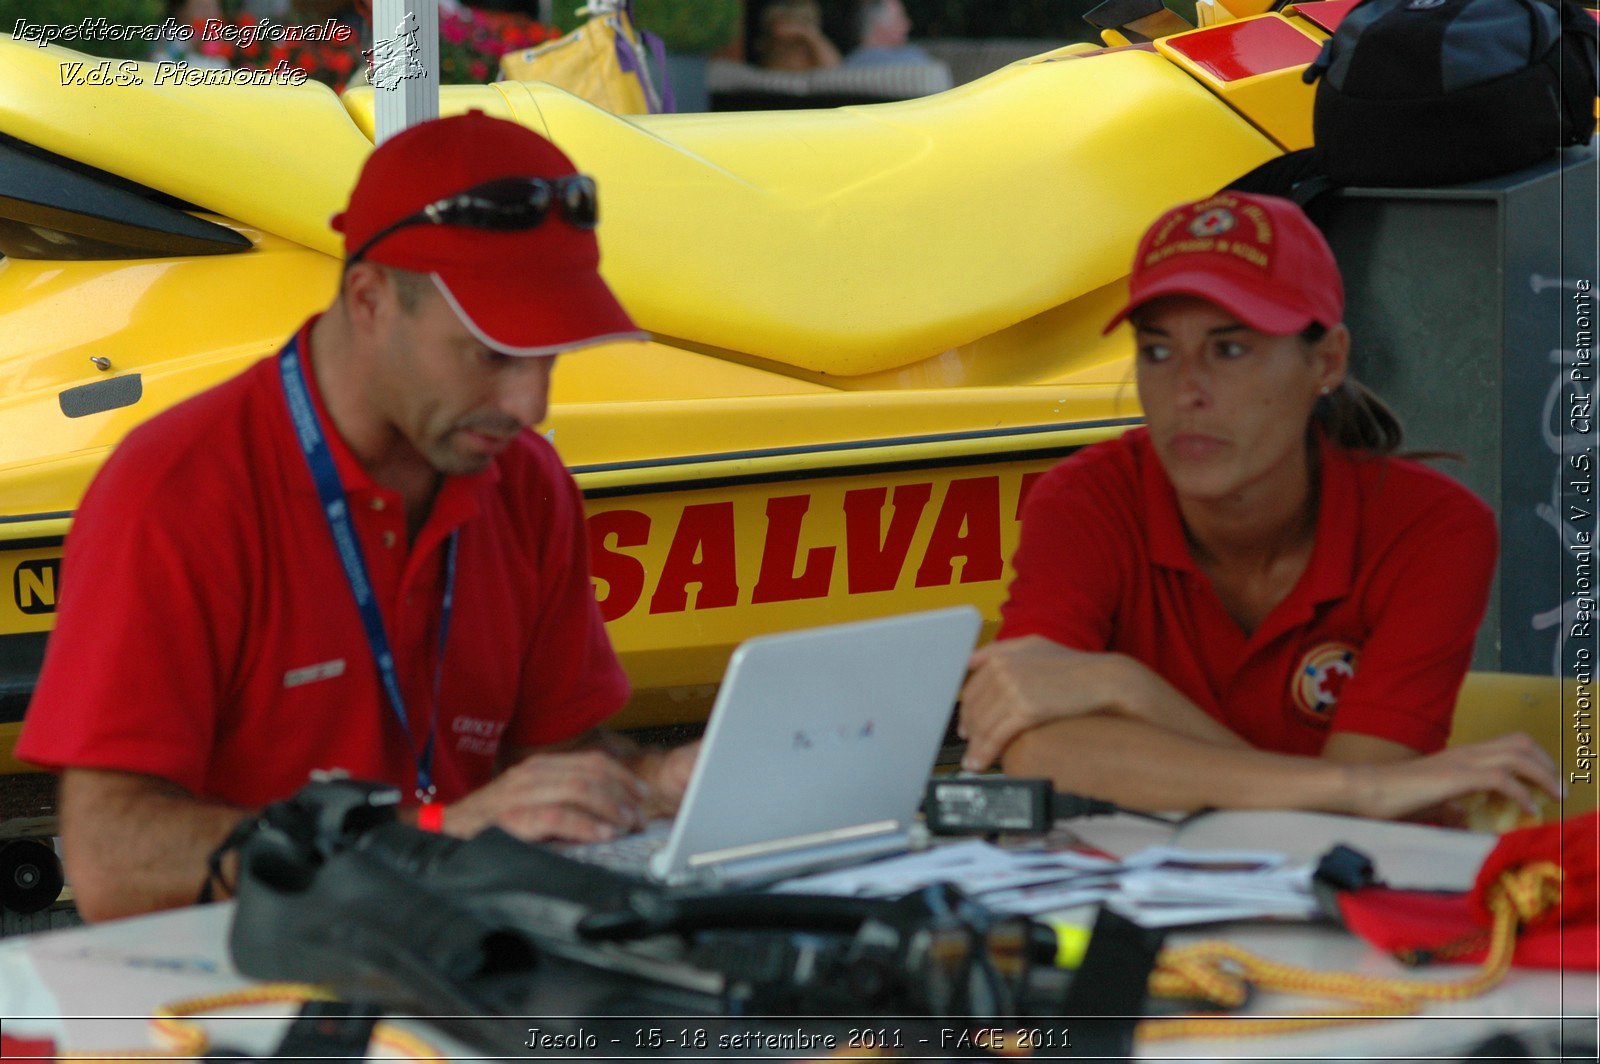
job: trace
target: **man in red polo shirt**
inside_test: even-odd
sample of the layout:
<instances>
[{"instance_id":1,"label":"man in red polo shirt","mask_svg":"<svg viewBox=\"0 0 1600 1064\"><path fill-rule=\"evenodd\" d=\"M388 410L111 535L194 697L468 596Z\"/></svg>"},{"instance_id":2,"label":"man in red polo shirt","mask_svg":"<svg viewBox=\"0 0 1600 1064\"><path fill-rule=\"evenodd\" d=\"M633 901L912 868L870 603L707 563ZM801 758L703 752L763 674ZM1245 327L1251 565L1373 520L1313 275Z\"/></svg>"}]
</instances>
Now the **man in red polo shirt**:
<instances>
[{"instance_id":1,"label":"man in red polo shirt","mask_svg":"<svg viewBox=\"0 0 1600 1064\"><path fill-rule=\"evenodd\" d=\"M1525 735L1446 750L1451 714L1486 604L1497 548L1492 513L1462 486L1424 466L1396 457L1402 427L1381 401L1349 377L1342 280L1327 242L1294 203L1272 197L1227 193L1170 210L1147 231L1134 259L1129 302L1106 329L1126 318L1135 326L1137 383L1148 426L1075 454L1039 480L1028 500L998 642L977 652L961 704L967 768L980 770L999 758L1012 773L1052 776L1061 787L1147 808L1298 807L1394 818L1476 791L1494 791L1533 811L1535 791L1561 792L1555 766Z\"/></svg>"},{"instance_id":2,"label":"man in red polo shirt","mask_svg":"<svg viewBox=\"0 0 1600 1064\"><path fill-rule=\"evenodd\" d=\"M339 297L276 356L142 424L114 452L84 498L67 544L61 612L18 748L20 756L60 771L63 857L82 913L93 920L187 903L195 897L210 853L245 812L290 795L318 768L392 782L415 797L419 825L467 836L492 823L523 837L598 841L676 808L695 750L642 752L597 729L630 693L599 616L589 579L580 493L550 444L530 429L544 417L554 356L577 347L640 335L598 274L595 189L551 143L522 127L475 112L412 127L373 151L341 216L347 259Z\"/></svg>"}]
</instances>

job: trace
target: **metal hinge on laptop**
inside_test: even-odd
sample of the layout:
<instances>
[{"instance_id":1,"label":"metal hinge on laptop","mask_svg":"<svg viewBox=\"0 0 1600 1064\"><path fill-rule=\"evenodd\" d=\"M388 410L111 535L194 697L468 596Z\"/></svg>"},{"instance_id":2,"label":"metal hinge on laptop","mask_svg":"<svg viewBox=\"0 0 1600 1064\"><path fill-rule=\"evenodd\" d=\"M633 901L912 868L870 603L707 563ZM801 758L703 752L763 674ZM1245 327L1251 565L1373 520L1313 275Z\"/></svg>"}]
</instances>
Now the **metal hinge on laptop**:
<instances>
[{"instance_id":1,"label":"metal hinge on laptop","mask_svg":"<svg viewBox=\"0 0 1600 1064\"><path fill-rule=\"evenodd\" d=\"M688 855L686 870L668 873L669 882L694 883L708 886L749 885L773 881L804 871L814 871L906 849L908 832L896 820L883 820L865 824L773 840L721 848Z\"/></svg>"}]
</instances>

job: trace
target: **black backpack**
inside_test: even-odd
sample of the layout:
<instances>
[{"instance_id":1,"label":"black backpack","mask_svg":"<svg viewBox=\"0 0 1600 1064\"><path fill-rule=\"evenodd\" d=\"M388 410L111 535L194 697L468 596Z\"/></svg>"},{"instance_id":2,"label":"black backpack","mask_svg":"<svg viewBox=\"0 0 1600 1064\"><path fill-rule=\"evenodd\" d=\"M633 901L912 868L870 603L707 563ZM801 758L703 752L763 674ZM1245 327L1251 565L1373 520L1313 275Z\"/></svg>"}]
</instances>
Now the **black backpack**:
<instances>
[{"instance_id":1,"label":"black backpack","mask_svg":"<svg viewBox=\"0 0 1600 1064\"><path fill-rule=\"evenodd\" d=\"M1560 147L1588 142L1595 129L1597 23L1591 13L1565 0L1365 0L1350 11L1304 76L1308 83L1320 78L1314 104L1314 136L1328 177L1341 184L1414 186L1457 183L1515 171L1554 154Z\"/></svg>"}]
</instances>

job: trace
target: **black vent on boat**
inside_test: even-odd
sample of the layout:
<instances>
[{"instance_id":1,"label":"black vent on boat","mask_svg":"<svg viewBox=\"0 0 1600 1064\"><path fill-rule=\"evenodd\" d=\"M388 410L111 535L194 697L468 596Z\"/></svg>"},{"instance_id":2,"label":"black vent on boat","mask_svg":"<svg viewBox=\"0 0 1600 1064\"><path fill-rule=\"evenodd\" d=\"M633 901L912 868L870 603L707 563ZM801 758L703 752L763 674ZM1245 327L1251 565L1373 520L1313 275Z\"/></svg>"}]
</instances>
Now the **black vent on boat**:
<instances>
[{"instance_id":1,"label":"black vent on boat","mask_svg":"<svg viewBox=\"0 0 1600 1064\"><path fill-rule=\"evenodd\" d=\"M59 402L63 414L70 418L82 417L132 405L142 399L142 374L134 373L64 390L59 394Z\"/></svg>"},{"instance_id":2,"label":"black vent on boat","mask_svg":"<svg viewBox=\"0 0 1600 1064\"><path fill-rule=\"evenodd\" d=\"M91 260L190 256L235 253L252 249L249 241L229 228L184 213L186 204L125 179L42 150L0 134L0 254L20 259Z\"/></svg>"}]
</instances>

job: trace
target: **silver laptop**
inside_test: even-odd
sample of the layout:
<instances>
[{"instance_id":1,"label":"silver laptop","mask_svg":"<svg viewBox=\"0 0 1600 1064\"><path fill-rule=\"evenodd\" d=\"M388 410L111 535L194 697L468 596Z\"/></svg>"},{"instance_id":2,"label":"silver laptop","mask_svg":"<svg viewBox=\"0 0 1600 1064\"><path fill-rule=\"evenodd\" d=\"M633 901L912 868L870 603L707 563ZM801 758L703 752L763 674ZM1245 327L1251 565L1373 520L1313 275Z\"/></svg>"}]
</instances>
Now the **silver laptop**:
<instances>
[{"instance_id":1,"label":"silver laptop","mask_svg":"<svg viewBox=\"0 0 1600 1064\"><path fill-rule=\"evenodd\" d=\"M965 606L750 638L735 650L713 707L701 751L677 817L641 834L604 844L567 848L567 854L671 883L713 887L746 886L902 850L954 706L982 620L978 610Z\"/></svg>"}]
</instances>

